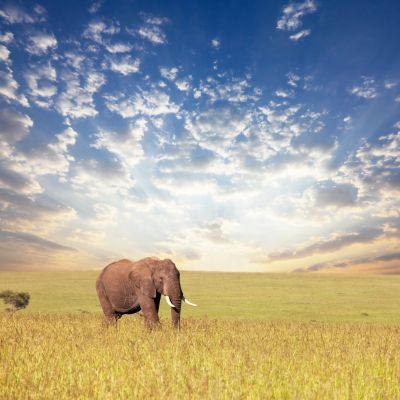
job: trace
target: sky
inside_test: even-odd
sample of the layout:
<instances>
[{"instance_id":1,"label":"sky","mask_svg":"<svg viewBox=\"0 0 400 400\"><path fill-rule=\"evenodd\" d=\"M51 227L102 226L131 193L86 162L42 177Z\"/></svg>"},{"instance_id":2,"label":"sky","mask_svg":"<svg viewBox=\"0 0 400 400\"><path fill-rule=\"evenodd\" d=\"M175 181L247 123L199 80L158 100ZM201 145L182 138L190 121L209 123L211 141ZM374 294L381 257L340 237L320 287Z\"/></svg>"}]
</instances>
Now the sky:
<instances>
[{"instance_id":1,"label":"sky","mask_svg":"<svg viewBox=\"0 0 400 400\"><path fill-rule=\"evenodd\" d=\"M254 1L157 1L151 0L37 1L0 1L0 270L63 270L100 269L113 260L154 256L173 259L181 270L276 272L357 272L400 273L400 48L400 5L397 0L369 1L346 0Z\"/></svg>"}]
</instances>

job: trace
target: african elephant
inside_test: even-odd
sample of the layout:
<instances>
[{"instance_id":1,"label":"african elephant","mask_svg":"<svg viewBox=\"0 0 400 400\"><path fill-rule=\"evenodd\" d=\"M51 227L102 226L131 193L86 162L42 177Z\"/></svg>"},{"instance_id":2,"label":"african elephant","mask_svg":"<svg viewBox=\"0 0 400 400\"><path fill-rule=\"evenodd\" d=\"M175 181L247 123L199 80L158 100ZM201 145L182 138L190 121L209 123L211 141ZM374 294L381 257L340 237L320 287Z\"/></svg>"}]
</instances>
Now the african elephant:
<instances>
[{"instance_id":1,"label":"african elephant","mask_svg":"<svg viewBox=\"0 0 400 400\"><path fill-rule=\"evenodd\" d=\"M100 303L107 321L111 322L116 321L124 314L132 314L142 310L145 323L149 328L159 324L158 312L161 295L166 296L166 300L171 308L171 315L173 326L179 329L181 305L182 300L191 306L197 306L184 298L180 283L180 274L174 263L168 259L164 260L148 257L135 262L125 259L110 264L103 269L96 282L96 288Z\"/></svg>"}]
</instances>

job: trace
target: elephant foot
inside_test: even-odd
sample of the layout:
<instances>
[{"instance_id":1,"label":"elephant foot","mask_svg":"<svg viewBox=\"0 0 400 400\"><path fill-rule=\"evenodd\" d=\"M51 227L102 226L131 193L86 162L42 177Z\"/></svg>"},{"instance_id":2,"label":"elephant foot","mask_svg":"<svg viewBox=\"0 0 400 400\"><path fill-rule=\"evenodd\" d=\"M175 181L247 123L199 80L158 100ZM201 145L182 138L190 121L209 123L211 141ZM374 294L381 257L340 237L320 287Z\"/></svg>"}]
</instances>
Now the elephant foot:
<instances>
[{"instance_id":1,"label":"elephant foot","mask_svg":"<svg viewBox=\"0 0 400 400\"><path fill-rule=\"evenodd\" d=\"M104 318L102 322L102 325L104 329L107 329L113 326L116 326L116 322L114 318L113 317L111 318Z\"/></svg>"},{"instance_id":2,"label":"elephant foot","mask_svg":"<svg viewBox=\"0 0 400 400\"><path fill-rule=\"evenodd\" d=\"M150 331L157 330L161 328L161 325L159 321L151 321L145 320L145 327Z\"/></svg>"}]
</instances>

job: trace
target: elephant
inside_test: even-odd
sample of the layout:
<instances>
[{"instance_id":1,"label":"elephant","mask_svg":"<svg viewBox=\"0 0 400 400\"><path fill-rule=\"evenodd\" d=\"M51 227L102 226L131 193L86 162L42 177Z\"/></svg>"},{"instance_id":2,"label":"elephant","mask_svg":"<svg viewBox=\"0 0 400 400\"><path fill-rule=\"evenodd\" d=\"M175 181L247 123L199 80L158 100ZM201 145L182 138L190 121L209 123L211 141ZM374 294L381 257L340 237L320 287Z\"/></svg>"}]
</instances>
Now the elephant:
<instances>
[{"instance_id":1,"label":"elephant","mask_svg":"<svg viewBox=\"0 0 400 400\"><path fill-rule=\"evenodd\" d=\"M181 308L181 301L193 306L197 305L184 298L180 283L180 273L174 263L169 259L161 260L154 257L148 257L135 262L125 259L114 262L106 266L100 274L96 282L96 289L106 322L111 323L116 322L123 314L133 314L142 311L145 325L150 328L159 325L158 313L161 295L165 295L166 301L171 308L172 327L179 329Z\"/></svg>"}]
</instances>

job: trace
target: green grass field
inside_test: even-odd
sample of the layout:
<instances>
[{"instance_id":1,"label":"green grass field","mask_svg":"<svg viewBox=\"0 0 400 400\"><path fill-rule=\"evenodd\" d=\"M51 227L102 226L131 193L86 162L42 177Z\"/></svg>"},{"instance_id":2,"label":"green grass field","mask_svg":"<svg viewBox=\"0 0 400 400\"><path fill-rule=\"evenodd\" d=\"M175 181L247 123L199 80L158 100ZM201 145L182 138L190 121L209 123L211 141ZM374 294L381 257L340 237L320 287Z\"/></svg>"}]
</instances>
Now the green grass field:
<instances>
[{"instance_id":1,"label":"green grass field","mask_svg":"<svg viewBox=\"0 0 400 400\"><path fill-rule=\"evenodd\" d=\"M400 276L348 275L182 273L182 286L187 297L199 304L197 308L183 306L181 331L177 333L171 329L166 304L162 305L162 328L150 332L144 329L142 319L136 315L123 317L116 327L104 329L94 287L97 272L37 272L21 273L1 272L0 277L0 290L28 291L31 295L31 305L12 316L0 312L0 399L243 399L400 399Z\"/></svg>"},{"instance_id":2,"label":"green grass field","mask_svg":"<svg viewBox=\"0 0 400 400\"><path fill-rule=\"evenodd\" d=\"M183 305L183 317L229 319L252 319L302 321L336 321L400 323L400 276L359 275L293 274L272 274L183 272L181 276L182 287L186 296L198 305L197 309ZM101 312L95 289L95 281L99 272L0 272L0 290L28 291L31 295L30 307L19 313L64 313ZM168 306L162 301L161 313L165 316Z\"/></svg>"}]
</instances>

